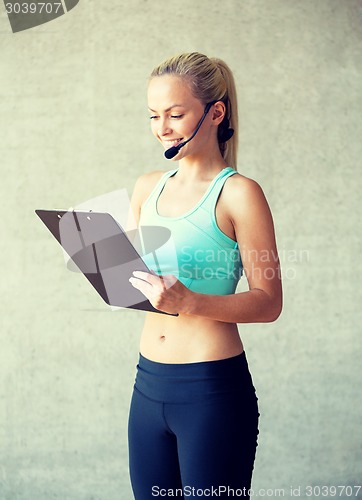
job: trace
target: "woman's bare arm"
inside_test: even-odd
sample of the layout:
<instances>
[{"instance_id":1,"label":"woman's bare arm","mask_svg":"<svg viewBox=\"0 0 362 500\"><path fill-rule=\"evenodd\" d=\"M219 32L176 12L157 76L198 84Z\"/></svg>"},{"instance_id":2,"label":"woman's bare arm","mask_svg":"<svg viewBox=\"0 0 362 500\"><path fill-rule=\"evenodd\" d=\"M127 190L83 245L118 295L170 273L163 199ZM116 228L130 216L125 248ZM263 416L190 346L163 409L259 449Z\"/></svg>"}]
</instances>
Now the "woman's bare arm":
<instances>
[{"instance_id":1,"label":"woman's bare arm","mask_svg":"<svg viewBox=\"0 0 362 500\"><path fill-rule=\"evenodd\" d=\"M273 220L269 206L262 190L258 183L245 177L234 176L233 182L227 186L228 191L225 197L234 227L240 251L246 277L248 281L249 291L223 296L208 295L195 293L187 303L185 313L202 316L221 321L241 323L270 322L278 318L282 309L282 289L280 264L277 251Z\"/></svg>"}]
</instances>

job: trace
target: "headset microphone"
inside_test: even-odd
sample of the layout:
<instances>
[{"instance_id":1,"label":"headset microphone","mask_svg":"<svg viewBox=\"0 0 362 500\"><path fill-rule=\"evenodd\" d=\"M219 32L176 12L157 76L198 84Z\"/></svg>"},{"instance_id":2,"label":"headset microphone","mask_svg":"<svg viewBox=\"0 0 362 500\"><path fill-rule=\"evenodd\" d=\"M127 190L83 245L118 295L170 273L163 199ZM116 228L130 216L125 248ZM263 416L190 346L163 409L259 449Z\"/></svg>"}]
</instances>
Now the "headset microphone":
<instances>
[{"instance_id":1,"label":"headset microphone","mask_svg":"<svg viewBox=\"0 0 362 500\"><path fill-rule=\"evenodd\" d=\"M195 130L191 136L190 138L185 141L180 143L176 146L174 146L168 149L164 152L164 156L168 159L171 159L175 157L178 153L181 148L194 138L194 137L198 131L202 124L207 114L211 107L216 101L212 101L206 105L203 115L200 120Z\"/></svg>"}]
</instances>

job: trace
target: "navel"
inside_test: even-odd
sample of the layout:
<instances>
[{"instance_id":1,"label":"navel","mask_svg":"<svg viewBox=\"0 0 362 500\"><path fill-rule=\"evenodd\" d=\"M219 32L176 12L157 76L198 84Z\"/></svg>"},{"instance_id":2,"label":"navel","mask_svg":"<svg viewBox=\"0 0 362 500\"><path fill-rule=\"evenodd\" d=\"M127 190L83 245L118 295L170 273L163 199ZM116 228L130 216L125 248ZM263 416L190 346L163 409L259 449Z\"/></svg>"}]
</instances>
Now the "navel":
<instances>
[{"instance_id":1,"label":"navel","mask_svg":"<svg viewBox=\"0 0 362 500\"><path fill-rule=\"evenodd\" d=\"M163 336L160 336L160 342L164 342L166 339L165 335L161 335Z\"/></svg>"}]
</instances>

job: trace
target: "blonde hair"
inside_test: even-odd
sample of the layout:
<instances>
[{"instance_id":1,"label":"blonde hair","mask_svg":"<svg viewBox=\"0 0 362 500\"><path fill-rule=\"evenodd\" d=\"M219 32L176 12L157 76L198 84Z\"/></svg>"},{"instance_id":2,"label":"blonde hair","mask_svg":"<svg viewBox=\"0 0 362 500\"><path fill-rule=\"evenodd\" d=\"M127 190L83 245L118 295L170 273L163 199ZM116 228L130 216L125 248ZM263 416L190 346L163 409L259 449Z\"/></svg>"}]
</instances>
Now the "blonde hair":
<instances>
[{"instance_id":1,"label":"blonde hair","mask_svg":"<svg viewBox=\"0 0 362 500\"><path fill-rule=\"evenodd\" d=\"M226 118L229 120L229 125L234 131L233 136L226 142L219 142L220 151L227 165L237 170L238 125L238 113L236 89L233 75L231 70L225 62L217 58L208 58L206 55L196 52L190 53L182 53L164 61L151 72L150 79L167 74L183 77L188 81L192 94L205 105L210 102L215 101L222 101L226 107L226 113L225 118L219 126L219 130L227 124Z\"/></svg>"}]
</instances>

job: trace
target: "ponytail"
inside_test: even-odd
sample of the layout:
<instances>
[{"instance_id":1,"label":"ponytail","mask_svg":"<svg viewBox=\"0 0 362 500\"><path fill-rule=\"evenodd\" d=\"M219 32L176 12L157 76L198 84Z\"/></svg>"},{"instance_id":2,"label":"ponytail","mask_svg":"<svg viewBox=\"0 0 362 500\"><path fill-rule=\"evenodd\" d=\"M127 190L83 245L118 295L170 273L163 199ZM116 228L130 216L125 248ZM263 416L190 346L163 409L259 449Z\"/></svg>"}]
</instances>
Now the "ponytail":
<instances>
[{"instance_id":1,"label":"ponytail","mask_svg":"<svg viewBox=\"0 0 362 500\"><path fill-rule=\"evenodd\" d=\"M221 73L226 84L226 95L224 99L219 99L225 102L226 108L226 129L228 124L234 131L234 133L230 139L225 142L219 142L220 150L226 163L236 170L237 168L238 133L238 111L236 87L232 71L226 63L220 59L216 58L211 58L211 60L218 68ZM223 126L223 123L220 123L219 128Z\"/></svg>"},{"instance_id":2,"label":"ponytail","mask_svg":"<svg viewBox=\"0 0 362 500\"><path fill-rule=\"evenodd\" d=\"M217 58L211 58L196 52L191 53L186 53L175 56L165 61L155 68L149 78L166 74L170 74L186 78L191 88L192 94L205 105L210 102L215 101L220 101L224 102L226 109L225 118L218 128L218 140L220 151L227 165L237 170L238 125L238 113L236 89L234 79L232 72L225 62ZM234 130L232 137L230 128Z\"/></svg>"}]
</instances>

